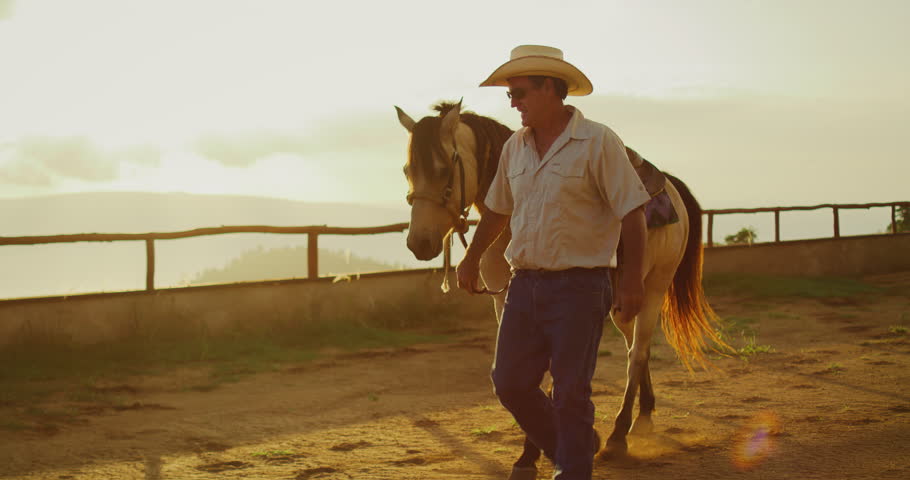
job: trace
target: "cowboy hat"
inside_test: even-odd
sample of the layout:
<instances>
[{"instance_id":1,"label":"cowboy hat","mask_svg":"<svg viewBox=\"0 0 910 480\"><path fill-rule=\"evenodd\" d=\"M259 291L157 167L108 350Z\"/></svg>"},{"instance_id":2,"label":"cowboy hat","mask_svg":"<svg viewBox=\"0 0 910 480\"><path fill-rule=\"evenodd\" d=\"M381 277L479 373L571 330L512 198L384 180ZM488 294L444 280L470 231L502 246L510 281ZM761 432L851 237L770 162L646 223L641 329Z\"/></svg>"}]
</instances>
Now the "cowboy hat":
<instances>
[{"instance_id":1,"label":"cowboy hat","mask_svg":"<svg viewBox=\"0 0 910 480\"><path fill-rule=\"evenodd\" d=\"M594 89L590 81L578 68L563 60L563 52L556 48L537 45L521 45L511 50L511 59L495 70L480 86L508 86L508 79L513 77L539 75L560 78L568 84L568 95L579 96L589 95Z\"/></svg>"}]
</instances>

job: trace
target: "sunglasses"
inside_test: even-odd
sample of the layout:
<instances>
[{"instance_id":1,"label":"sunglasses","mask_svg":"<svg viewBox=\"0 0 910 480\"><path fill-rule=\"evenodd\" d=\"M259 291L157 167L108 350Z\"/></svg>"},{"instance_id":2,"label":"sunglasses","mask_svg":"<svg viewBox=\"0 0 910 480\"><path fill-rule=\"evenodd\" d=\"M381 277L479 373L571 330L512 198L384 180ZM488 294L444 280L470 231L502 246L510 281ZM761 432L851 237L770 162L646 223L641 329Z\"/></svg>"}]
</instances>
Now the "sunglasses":
<instances>
[{"instance_id":1,"label":"sunglasses","mask_svg":"<svg viewBox=\"0 0 910 480\"><path fill-rule=\"evenodd\" d=\"M527 94L527 90L523 88L515 88L507 91L506 94L509 99L514 100L520 100L524 98Z\"/></svg>"}]
</instances>

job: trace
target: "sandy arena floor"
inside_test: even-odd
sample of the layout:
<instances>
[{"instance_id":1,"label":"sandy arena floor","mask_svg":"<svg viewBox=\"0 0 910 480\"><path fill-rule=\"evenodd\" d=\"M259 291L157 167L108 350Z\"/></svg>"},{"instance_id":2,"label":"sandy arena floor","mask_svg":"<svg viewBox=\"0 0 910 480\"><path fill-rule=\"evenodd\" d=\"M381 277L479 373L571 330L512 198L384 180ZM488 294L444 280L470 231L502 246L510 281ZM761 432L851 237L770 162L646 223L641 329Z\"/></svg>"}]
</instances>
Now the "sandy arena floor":
<instances>
[{"instance_id":1,"label":"sandy arena floor","mask_svg":"<svg viewBox=\"0 0 910 480\"><path fill-rule=\"evenodd\" d=\"M182 392L180 384L201 372L186 371L167 378L138 378L110 388L127 399L124 407L84 408L78 418L40 431L0 432L0 478L31 479L460 479L504 479L520 451L523 436L493 396L488 377L495 331L493 318L465 319L466 338L455 343L341 355L304 367L259 375L206 392ZM673 479L910 479L910 335L895 326L910 324L910 273L870 277L873 283L901 287L905 294L866 298L800 299L754 302L728 297L710 298L720 315L756 318L757 344L773 346L774 352L717 361L718 371L688 374L679 366L661 334L653 351L652 372L657 400L654 435L631 439L629 460L596 463L596 479L668 478ZM625 360L620 336L606 332L600 349L612 352L600 358L594 387L600 431L609 434L625 380ZM539 478L550 478L552 466L541 461Z\"/></svg>"}]
</instances>

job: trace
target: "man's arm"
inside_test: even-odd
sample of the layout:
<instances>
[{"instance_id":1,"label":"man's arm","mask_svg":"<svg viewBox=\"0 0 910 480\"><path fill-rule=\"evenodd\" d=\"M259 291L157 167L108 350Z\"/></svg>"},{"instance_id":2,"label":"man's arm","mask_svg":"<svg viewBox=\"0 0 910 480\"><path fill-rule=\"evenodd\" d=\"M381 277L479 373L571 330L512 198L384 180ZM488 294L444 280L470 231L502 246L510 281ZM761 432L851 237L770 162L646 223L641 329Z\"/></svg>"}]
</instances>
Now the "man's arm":
<instances>
[{"instance_id":1,"label":"man's arm","mask_svg":"<svg viewBox=\"0 0 910 480\"><path fill-rule=\"evenodd\" d=\"M510 216L496 213L488 209L484 213L480 220L464 257L456 269L458 287L472 293L477 293L477 287L479 276L479 265L482 255L499 236L508 223Z\"/></svg>"},{"instance_id":2,"label":"man's arm","mask_svg":"<svg viewBox=\"0 0 910 480\"><path fill-rule=\"evenodd\" d=\"M621 236L623 243L622 274L618 288L617 303L617 310L624 313L623 317L630 320L634 318L640 311L643 303L644 290L643 283L643 266L644 254L647 242L647 231L643 205L628 213L622 220Z\"/></svg>"}]
</instances>

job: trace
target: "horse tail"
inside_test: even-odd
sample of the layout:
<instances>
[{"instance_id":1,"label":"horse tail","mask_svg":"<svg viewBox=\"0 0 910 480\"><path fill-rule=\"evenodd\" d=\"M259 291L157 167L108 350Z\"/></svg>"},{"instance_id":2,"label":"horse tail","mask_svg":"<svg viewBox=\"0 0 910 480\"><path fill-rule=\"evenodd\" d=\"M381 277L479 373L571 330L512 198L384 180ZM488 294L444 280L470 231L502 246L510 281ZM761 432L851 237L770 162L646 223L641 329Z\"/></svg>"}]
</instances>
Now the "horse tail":
<instances>
[{"instance_id":1,"label":"horse tail","mask_svg":"<svg viewBox=\"0 0 910 480\"><path fill-rule=\"evenodd\" d=\"M694 364L706 369L710 364L705 355L706 349L721 353L733 349L722 339L717 327L721 321L706 299L702 285L703 265L702 220L702 209L686 185L676 177L666 174L668 178L679 193L688 214L689 228L685 251L666 296L662 308L662 327L667 339L686 368L692 372ZM710 341L715 346L708 346Z\"/></svg>"}]
</instances>

